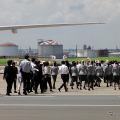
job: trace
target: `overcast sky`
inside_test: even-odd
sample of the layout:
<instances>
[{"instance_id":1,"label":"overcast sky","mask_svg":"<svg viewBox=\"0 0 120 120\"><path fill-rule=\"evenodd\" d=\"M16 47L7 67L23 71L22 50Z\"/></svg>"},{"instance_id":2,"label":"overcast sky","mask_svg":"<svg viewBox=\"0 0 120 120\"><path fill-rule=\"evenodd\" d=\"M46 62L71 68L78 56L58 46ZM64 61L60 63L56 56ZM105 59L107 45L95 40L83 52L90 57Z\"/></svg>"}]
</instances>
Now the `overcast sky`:
<instances>
[{"instance_id":1,"label":"overcast sky","mask_svg":"<svg viewBox=\"0 0 120 120\"><path fill-rule=\"evenodd\" d=\"M63 44L64 49L66 49L75 48L77 44L78 45L78 49L83 48L83 44L93 46L93 49L99 49L110 48L115 49L116 47L120 48L120 0L0 0L0 26L15 25L41 24L45 24L68 23L75 23L98 22L102 22L107 24L98 25L94 25L76 26L68 27L46 28L42 28L28 29L18 30L18 34L14 34L10 31L0 31L0 44L4 43L9 42L13 43L19 46L19 48L29 48L29 46L32 48L37 48L37 39L52 40L56 41Z\"/></svg>"}]
</instances>

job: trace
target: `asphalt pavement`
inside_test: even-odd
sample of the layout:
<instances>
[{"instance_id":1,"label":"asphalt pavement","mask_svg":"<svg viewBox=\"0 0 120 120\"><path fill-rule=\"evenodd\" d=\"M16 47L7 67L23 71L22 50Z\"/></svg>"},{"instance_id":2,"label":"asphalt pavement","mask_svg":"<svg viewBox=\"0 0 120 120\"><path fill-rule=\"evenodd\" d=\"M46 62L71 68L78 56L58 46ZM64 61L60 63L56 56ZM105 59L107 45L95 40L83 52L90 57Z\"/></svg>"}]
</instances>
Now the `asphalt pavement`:
<instances>
[{"instance_id":1,"label":"asphalt pavement","mask_svg":"<svg viewBox=\"0 0 120 120\"><path fill-rule=\"evenodd\" d=\"M39 119L46 120L61 120L61 119L65 120L69 119L67 120L120 120L120 96L116 95L79 95L81 96L75 95L67 95L69 96L61 95L47 95L43 96L39 95L35 96L30 95L28 96L15 96L17 95L11 96L7 96L1 95L0 98L0 118L3 120L28 120L26 119L33 120L41 120Z\"/></svg>"},{"instance_id":2,"label":"asphalt pavement","mask_svg":"<svg viewBox=\"0 0 120 120\"><path fill-rule=\"evenodd\" d=\"M94 90L89 91L84 89L80 90L81 89L76 89L76 85L74 85L74 89L71 89L69 85L68 93L64 91L64 87L59 93L58 89L62 83L62 81L59 74L58 76L56 84L56 89L52 90L55 92L50 92L49 89L46 93L42 94L40 93L40 89L38 89L38 95L34 94L34 92L30 93L26 96L22 95L18 97L18 94L13 92L13 88L12 91L11 96L6 96L6 84L5 80L1 79L3 78L3 74L0 74L0 120L62 120L112 120L120 120L120 91L117 87L117 90L114 90L113 86L109 87L106 87L106 85L102 80L101 87L95 87ZM4 66L0 66L0 70L3 70ZM21 89L21 94L22 92L22 87Z\"/></svg>"}]
</instances>

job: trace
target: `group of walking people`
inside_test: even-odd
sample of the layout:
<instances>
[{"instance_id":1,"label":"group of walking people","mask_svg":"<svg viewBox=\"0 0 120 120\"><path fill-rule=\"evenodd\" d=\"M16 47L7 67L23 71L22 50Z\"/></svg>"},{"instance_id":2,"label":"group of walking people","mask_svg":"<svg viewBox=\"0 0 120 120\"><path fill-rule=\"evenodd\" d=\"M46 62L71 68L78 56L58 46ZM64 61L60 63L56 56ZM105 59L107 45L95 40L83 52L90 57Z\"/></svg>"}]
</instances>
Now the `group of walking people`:
<instances>
[{"instance_id":1,"label":"group of walking people","mask_svg":"<svg viewBox=\"0 0 120 120\"><path fill-rule=\"evenodd\" d=\"M63 82L65 81L64 85L65 89L66 92L68 89L68 81L69 81L68 77L70 76L71 80L70 84L72 90L75 82L76 84L76 88L81 90L83 89L87 90L86 86L87 87L88 87L89 92L91 89L94 90L94 87L101 87L101 82L104 81L102 82L106 83L106 87L113 86L114 86L114 90L116 90L116 85L118 85L118 89L120 89L120 63L116 61L111 61L107 63L106 63L103 61L99 62L91 61L86 62L84 61L77 62L73 61L72 64L69 64L68 61L62 61L62 66L59 67L60 72L61 70L61 78L64 79ZM64 70L65 72L65 67L66 65L68 69L69 70L65 73L66 72L62 73ZM62 86L59 89L58 87L59 92L61 90ZM62 76L67 76L63 78ZM63 74L67 74L65 75Z\"/></svg>"},{"instance_id":2,"label":"group of walking people","mask_svg":"<svg viewBox=\"0 0 120 120\"><path fill-rule=\"evenodd\" d=\"M53 62L53 66L51 66L50 67L49 62L45 62L42 64L41 65L40 61L36 61L35 58L32 58L30 62L29 57L28 55L25 55L25 60L21 61L19 67L16 67L14 62L11 60L8 61L8 65L6 66L5 66L3 79L6 79L7 86L6 95L10 95L10 94L12 91L12 87L14 84L14 93L18 93L18 95L21 95L21 85L23 82L23 94L26 95L31 92L35 92L35 94L38 94L38 86L40 86L41 93L43 93L47 91L48 90L48 86L49 84L49 88L50 92L53 92L53 89L58 89L60 93L63 86L65 90L65 92L68 92L68 83L70 82L71 89L74 89L74 84L76 84L76 89L80 89L80 90L84 89L87 90L87 88L90 92L91 88L93 91L95 86L100 87L101 85L101 81L103 80L105 84L106 82L106 87L113 86L114 84L114 90L116 90L116 84L118 84L118 88L120 89L120 64L116 61L114 61L108 62L106 65L104 61L99 62L89 61L87 62L83 61L77 62L73 61L71 64L67 61L63 61L61 62L61 66L58 67L57 63L55 62ZM59 74L61 74L61 78L63 82L59 88L56 88L56 82L58 73ZM18 92L16 89L16 82L18 78ZM52 81L53 78L53 83Z\"/></svg>"},{"instance_id":3,"label":"group of walking people","mask_svg":"<svg viewBox=\"0 0 120 120\"><path fill-rule=\"evenodd\" d=\"M17 67L15 66L15 62L11 61L13 60L8 60L8 64L6 67L5 65L3 79L5 79L7 84L7 86L6 95L10 95L11 92L12 94L12 87L14 84L14 93L18 93L18 95L21 95L21 86L23 82L23 94L26 95L31 92L35 92L35 94L38 94L38 87L40 84L40 88L41 92L42 93L46 92L48 88L47 83L49 84L50 92L53 92L53 90L51 90L56 88L55 84L58 73L58 69L59 69L55 61L53 64L53 67L51 67L49 66L49 62L45 62L42 64L41 65L40 61L36 61L35 58L32 58L30 62L29 57L28 55L25 55L25 60L21 61L20 65ZM18 84L18 92L16 89L16 81ZM51 75L52 73L53 81L53 86L51 80ZM18 82L17 80L18 78Z\"/></svg>"}]
</instances>

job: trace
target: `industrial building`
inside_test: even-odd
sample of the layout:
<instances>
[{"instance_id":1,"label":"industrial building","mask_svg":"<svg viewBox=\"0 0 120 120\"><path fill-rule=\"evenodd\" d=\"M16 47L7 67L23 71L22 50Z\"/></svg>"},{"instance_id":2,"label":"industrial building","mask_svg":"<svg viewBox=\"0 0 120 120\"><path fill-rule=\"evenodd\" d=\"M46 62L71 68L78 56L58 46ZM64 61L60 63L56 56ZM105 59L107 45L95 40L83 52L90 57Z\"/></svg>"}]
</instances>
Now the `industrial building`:
<instances>
[{"instance_id":1,"label":"industrial building","mask_svg":"<svg viewBox=\"0 0 120 120\"><path fill-rule=\"evenodd\" d=\"M50 58L52 56L56 56L56 59L62 59L63 57L63 45L59 43L52 40L50 40L44 41L42 40L38 42L38 57L45 58Z\"/></svg>"},{"instance_id":2,"label":"industrial building","mask_svg":"<svg viewBox=\"0 0 120 120\"><path fill-rule=\"evenodd\" d=\"M3 56L18 56L18 46L12 43L7 42L9 43L0 44L0 54L1 58Z\"/></svg>"},{"instance_id":3,"label":"industrial building","mask_svg":"<svg viewBox=\"0 0 120 120\"><path fill-rule=\"evenodd\" d=\"M114 53L109 53L109 57L120 57L120 52L112 52Z\"/></svg>"},{"instance_id":4,"label":"industrial building","mask_svg":"<svg viewBox=\"0 0 120 120\"><path fill-rule=\"evenodd\" d=\"M98 50L98 56L101 57L108 57L108 49L102 49Z\"/></svg>"},{"instance_id":5,"label":"industrial building","mask_svg":"<svg viewBox=\"0 0 120 120\"><path fill-rule=\"evenodd\" d=\"M77 51L77 57L98 57L98 51L96 50L86 50L80 49L78 50Z\"/></svg>"}]
</instances>

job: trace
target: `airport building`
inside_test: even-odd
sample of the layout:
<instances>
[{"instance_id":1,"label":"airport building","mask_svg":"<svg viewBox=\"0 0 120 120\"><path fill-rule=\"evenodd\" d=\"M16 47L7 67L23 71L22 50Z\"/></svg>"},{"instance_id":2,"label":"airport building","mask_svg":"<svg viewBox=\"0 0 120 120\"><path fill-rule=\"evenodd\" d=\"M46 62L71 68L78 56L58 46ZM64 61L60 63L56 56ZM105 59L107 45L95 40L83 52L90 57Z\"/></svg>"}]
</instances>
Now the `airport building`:
<instances>
[{"instance_id":1,"label":"airport building","mask_svg":"<svg viewBox=\"0 0 120 120\"><path fill-rule=\"evenodd\" d=\"M62 59L63 57L63 45L59 43L52 40L49 40L45 41L41 40L39 41L38 42L38 57L43 58L51 58L51 56L56 56L56 59Z\"/></svg>"},{"instance_id":2,"label":"airport building","mask_svg":"<svg viewBox=\"0 0 120 120\"><path fill-rule=\"evenodd\" d=\"M3 56L18 56L18 46L12 43L8 43L10 42L4 44L0 44L0 54L1 58Z\"/></svg>"}]
</instances>

